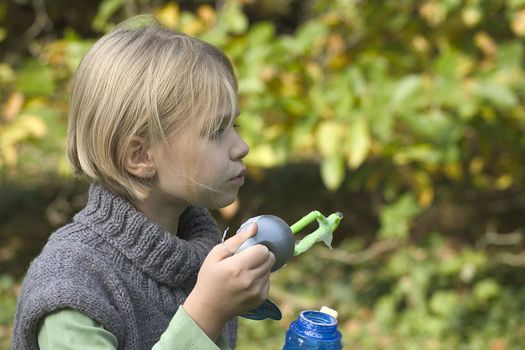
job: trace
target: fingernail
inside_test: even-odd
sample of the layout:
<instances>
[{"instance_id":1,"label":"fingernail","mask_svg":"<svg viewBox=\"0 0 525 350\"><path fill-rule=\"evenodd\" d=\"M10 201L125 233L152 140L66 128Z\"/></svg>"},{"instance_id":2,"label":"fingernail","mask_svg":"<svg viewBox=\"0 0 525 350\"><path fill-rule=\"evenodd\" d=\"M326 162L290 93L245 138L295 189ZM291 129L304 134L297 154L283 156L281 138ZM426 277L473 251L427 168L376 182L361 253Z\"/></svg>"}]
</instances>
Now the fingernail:
<instances>
[{"instance_id":1,"label":"fingernail","mask_svg":"<svg viewBox=\"0 0 525 350\"><path fill-rule=\"evenodd\" d=\"M243 223L239 229L238 229L236 233L238 233L249 229L252 228L253 224L255 224L260 217L259 215L258 217L254 217Z\"/></svg>"}]
</instances>

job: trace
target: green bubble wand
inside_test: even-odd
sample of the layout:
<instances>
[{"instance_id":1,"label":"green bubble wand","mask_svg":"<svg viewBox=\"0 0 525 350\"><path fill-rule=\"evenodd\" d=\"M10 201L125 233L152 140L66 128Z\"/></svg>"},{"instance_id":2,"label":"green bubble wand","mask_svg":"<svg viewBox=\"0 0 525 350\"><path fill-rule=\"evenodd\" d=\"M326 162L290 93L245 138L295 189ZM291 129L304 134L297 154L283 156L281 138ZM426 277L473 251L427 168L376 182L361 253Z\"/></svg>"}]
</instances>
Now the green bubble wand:
<instances>
[{"instance_id":1,"label":"green bubble wand","mask_svg":"<svg viewBox=\"0 0 525 350\"><path fill-rule=\"evenodd\" d=\"M318 211L313 211L289 227L294 235L309 225L315 220L317 220L319 227L313 232L309 234L302 239L295 243L293 256L298 256L311 248L315 243L323 241L331 250L332 247L333 233L339 225L343 217L342 213L338 212L332 214L326 217Z\"/></svg>"},{"instance_id":2,"label":"green bubble wand","mask_svg":"<svg viewBox=\"0 0 525 350\"><path fill-rule=\"evenodd\" d=\"M292 225L288 226L285 221L278 217L271 215L263 215L256 217L250 219L243 224L240 229L249 225L255 221L258 226L258 231L256 235L245 242L236 252L240 252L256 244L261 244L265 245L274 253L276 260L272 272L277 270L283 266L293 256L297 256L307 251L315 244L322 241L331 249L332 247L333 234L343 217L341 213L337 212L326 217L318 211L313 211L308 214ZM283 317L280 310L271 300L267 299L262 305L241 315L243 317L254 320L261 320L269 318L275 320L279 320ZM293 236L315 221L317 221L319 226L315 231L307 235L302 239L294 243Z\"/></svg>"}]
</instances>

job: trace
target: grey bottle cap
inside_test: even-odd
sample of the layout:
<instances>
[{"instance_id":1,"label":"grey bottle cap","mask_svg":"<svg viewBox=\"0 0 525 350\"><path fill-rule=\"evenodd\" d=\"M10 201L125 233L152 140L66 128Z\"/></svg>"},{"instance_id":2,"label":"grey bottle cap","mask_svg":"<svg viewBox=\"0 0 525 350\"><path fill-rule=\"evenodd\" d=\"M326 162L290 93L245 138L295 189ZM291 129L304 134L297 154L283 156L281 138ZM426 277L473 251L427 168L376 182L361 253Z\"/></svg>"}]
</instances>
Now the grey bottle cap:
<instances>
[{"instance_id":1,"label":"grey bottle cap","mask_svg":"<svg viewBox=\"0 0 525 350\"><path fill-rule=\"evenodd\" d=\"M246 228L251 224L255 222L259 226L256 235L246 240L236 252L239 253L248 248L255 245L260 244L264 245L275 255L276 261L272 269L273 272L281 268L293 256L294 248L294 243L293 234L287 223L279 217L272 215L262 215L250 219L243 223L239 229L240 231Z\"/></svg>"}]
</instances>

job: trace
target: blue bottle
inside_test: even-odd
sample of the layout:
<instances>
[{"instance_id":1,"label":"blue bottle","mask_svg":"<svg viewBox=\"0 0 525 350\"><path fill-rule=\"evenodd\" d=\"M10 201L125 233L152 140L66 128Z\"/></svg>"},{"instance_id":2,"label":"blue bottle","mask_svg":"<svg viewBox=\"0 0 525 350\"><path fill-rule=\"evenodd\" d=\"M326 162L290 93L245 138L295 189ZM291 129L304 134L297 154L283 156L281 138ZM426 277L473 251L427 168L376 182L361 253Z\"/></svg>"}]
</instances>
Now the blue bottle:
<instances>
[{"instance_id":1,"label":"blue bottle","mask_svg":"<svg viewBox=\"0 0 525 350\"><path fill-rule=\"evenodd\" d=\"M339 350L343 348L342 341L342 335L338 329L337 320L332 316L324 312L312 310L307 310L300 313L298 319L291 323L287 332L283 350L294 350L298 349L319 350Z\"/></svg>"}]
</instances>

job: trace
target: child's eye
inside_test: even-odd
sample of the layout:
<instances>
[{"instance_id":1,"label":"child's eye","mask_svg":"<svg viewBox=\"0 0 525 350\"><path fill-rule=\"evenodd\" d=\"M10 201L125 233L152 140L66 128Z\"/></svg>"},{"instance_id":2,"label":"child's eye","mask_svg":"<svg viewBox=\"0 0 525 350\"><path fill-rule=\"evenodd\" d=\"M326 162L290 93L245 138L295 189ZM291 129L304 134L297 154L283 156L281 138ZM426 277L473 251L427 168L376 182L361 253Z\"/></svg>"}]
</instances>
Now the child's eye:
<instances>
[{"instance_id":1,"label":"child's eye","mask_svg":"<svg viewBox=\"0 0 525 350\"><path fill-rule=\"evenodd\" d=\"M213 139L217 139L221 137L227 130L227 128L222 127L218 129L211 135L212 140Z\"/></svg>"},{"instance_id":2,"label":"child's eye","mask_svg":"<svg viewBox=\"0 0 525 350\"><path fill-rule=\"evenodd\" d=\"M224 134L226 133L229 128L230 127L221 127L212 135L210 136L214 139L216 139L218 138ZM240 125L236 123L232 124L233 128L237 129L238 127L239 129Z\"/></svg>"}]
</instances>

